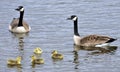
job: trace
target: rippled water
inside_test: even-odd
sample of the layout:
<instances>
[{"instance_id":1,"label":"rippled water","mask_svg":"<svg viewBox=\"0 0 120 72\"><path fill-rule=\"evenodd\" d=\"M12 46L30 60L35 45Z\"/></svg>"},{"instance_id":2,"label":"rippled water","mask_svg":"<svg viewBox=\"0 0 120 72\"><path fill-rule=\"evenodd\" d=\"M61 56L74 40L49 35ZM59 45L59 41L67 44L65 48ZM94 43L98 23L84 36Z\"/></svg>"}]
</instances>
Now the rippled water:
<instances>
[{"instance_id":1,"label":"rippled water","mask_svg":"<svg viewBox=\"0 0 120 72\"><path fill-rule=\"evenodd\" d=\"M120 66L120 42L119 38L120 27L119 22L120 24L120 1L118 0L58 0L46 0L48 1L42 0L5 0L0 2L0 55L0 72L63 72L97 72L119 72ZM73 44L73 25L72 21L67 21L66 18L73 14L77 15L79 19L79 32L81 36L83 36L91 34L98 34L107 35L119 39L111 44L113 47L106 49L102 48L98 49L94 48L82 48L74 47ZM18 5L23 5L25 8L25 13L24 18L29 24L32 28L32 29L28 35L23 38L21 38L15 35L11 34L8 30L8 26L14 17L18 17L19 13L14 10ZM33 55L33 49L36 47L41 47L43 51L42 58L44 58L46 64L38 65L34 67L31 66L31 62L30 56ZM6 62L8 59L17 57L18 56L22 56L22 66L21 68L15 67L8 67ZM51 58L51 54L52 50L57 50L64 55L64 59L60 61L53 61ZM117 48L115 47L113 46L117 46ZM75 51L73 50L77 50L77 52Z\"/></svg>"}]
</instances>

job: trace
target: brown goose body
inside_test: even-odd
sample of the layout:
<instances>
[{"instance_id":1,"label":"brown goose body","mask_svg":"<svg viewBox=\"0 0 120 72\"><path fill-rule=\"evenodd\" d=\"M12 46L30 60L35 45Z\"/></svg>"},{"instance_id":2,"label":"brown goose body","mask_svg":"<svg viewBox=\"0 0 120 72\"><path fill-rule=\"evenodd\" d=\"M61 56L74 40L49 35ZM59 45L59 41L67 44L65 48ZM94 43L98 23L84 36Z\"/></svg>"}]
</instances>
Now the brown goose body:
<instances>
[{"instance_id":1,"label":"brown goose body","mask_svg":"<svg viewBox=\"0 0 120 72\"><path fill-rule=\"evenodd\" d=\"M27 22L24 21L22 22L23 26L19 27L18 28L19 18L13 18L13 19L10 25L9 24L9 29L11 32L18 33L24 33L29 32L31 28L30 27L27 23ZM23 30L18 30L21 29Z\"/></svg>"},{"instance_id":2,"label":"brown goose body","mask_svg":"<svg viewBox=\"0 0 120 72\"><path fill-rule=\"evenodd\" d=\"M98 35L89 35L81 38L80 36L74 36L74 41L76 45L85 46L94 46L99 45L106 44L106 45L116 40L116 39L106 36Z\"/></svg>"}]
</instances>

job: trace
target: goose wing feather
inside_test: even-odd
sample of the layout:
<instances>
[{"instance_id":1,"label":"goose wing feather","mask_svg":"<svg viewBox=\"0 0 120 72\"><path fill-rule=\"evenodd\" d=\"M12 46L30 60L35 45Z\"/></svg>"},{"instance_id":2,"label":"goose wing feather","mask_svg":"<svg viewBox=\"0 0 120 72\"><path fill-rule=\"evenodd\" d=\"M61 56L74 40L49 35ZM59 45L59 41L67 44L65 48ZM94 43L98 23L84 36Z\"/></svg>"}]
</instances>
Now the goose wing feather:
<instances>
[{"instance_id":1,"label":"goose wing feather","mask_svg":"<svg viewBox=\"0 0 120 72\"><path fill-rule=\"evenodd\" d=\"M87 36L81 39L80 42L82 44L89 44L93 45L102 44L107 42L112 38L105 36L94 35L91 35Z\"/></svg>"},{"instance_id":2,"label":"goose wing feather","mask_svg":"<svg viewBox=\"0 0 120 72\"><path fill-rule=\"evenodd\" d=\"M18 27L19 19L20 18L13 18L12 23L11 21L11 25L10 23L12 29L16 27ZM28 26L27 22L23 21L23 26L28 32L29 30L29 24Z\"/></svg>"},{"instance_id":3,"label":"goose wing feather","mask_svg":"<svg viewBox=\"0 0 120 72\"><path fill-rule=\"evenodd\" d=\"M10 25L12 29L13 29L18 26L19 19L17 18L13 18L13 19Z\"/></svg>"},{"instance_id":4,"label":"goose wing feather","mask_svg":"<svg viewBox=\"0 0 120 72\"><path fill-rule=\"evenodd\" d=\"M27 31L31 30L30 29L28 24L26 23L28 22L23 21L23 26L26 30Z\"/></svg>"}]
</instances>

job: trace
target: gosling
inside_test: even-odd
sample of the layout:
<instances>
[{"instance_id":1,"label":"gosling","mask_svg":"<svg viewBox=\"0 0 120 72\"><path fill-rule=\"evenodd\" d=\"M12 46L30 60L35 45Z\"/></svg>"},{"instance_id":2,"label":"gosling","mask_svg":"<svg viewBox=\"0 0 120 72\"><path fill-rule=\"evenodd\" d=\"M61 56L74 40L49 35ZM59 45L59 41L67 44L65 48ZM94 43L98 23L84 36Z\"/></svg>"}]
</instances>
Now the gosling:
<instances>
[{"instance_id":1,"label":"gosling","mask_svg":"<svg viewBox=\"0 0 120 72\"><path fill-rule=\"evenodd\" d=\"M44 59L42 58L36 58L36 56L34 55L31 56L31 61L32 65L37 64L44 64Z\"/></svg>"},{"instance_id":2,"label":"gosling","mask_svg":"<svg viewBox=\"0 0 120 72\"><path fill-rule=\"evenodd\" d=\"M10 59L7 61L7 65L14 66L21 65L21 56L19 56L15 59L17 60Z\"/></svg>"},{"instance_id":3,"label":"gosling","mask_svg":"<svg viewBox=\"0 0 120 72\"><path fill-rule=\"evenodd\" d=\"M61 59L62 60L63 59L63 55L58 53L58 52L59 51L55 50L53 51L51 57L52 55L52 59Z\"/></svg>"},{"instance_id":4,"label":"gosling","mask_svg":"<svg viewBox=\"0 0 120 72\"><path fill-rule=\"evenodd\" d=\"M38 47L34 49L34 54L42 54L42 52L43 52L41 48Z\"/></svg>"}]
</instances>

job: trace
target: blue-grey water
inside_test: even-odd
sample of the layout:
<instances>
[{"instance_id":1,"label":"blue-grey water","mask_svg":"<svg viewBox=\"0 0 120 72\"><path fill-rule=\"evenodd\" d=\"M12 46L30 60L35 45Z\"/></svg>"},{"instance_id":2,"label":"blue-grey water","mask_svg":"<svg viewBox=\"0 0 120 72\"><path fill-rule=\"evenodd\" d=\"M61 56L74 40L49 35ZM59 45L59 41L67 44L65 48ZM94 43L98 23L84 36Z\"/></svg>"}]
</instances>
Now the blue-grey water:
<instances>
[{"instance_id":1,"label":"blue-grey water","mask_svg":"<svg viewBox=\"0 0 120 72\"><path fill-rule=\"evenodd\" d=\"M3 0L1 1L0 2L0 72L119 72L120 70L120 24L120 0ZM65 19L72 15L77 15L79 19L79 32L81 36L85 36L91 34L97 34L110 36L118 39L110 45L114 46L117 46L117 48L103 49L93 49L85 49L83 48L81 49L74 47L73 42L73 22ZM19 17L19 12L18 12L14 10L18 5L23 5L25 8L24 20L30 25L32 29L31 30L28 35L27 35L23 38L17 36L21 36L19 35L14 35L8 31L8 27L14 17ZM45 59L45 64L39 65L37 65L34 67L31 66L31 60L30 56L33 55L33 49L37 47L41 47L43 51L43 53L41 57ZM13 58L13 59L17 57L18 56L22 56L22 67L8 67L7 64L7 60ZM51 58L51 53L53 50L57 50L64 55L64 59L60 61L53 61ZM77 50L77 53L72 51Z\"/></svg>"}]
</instances>

